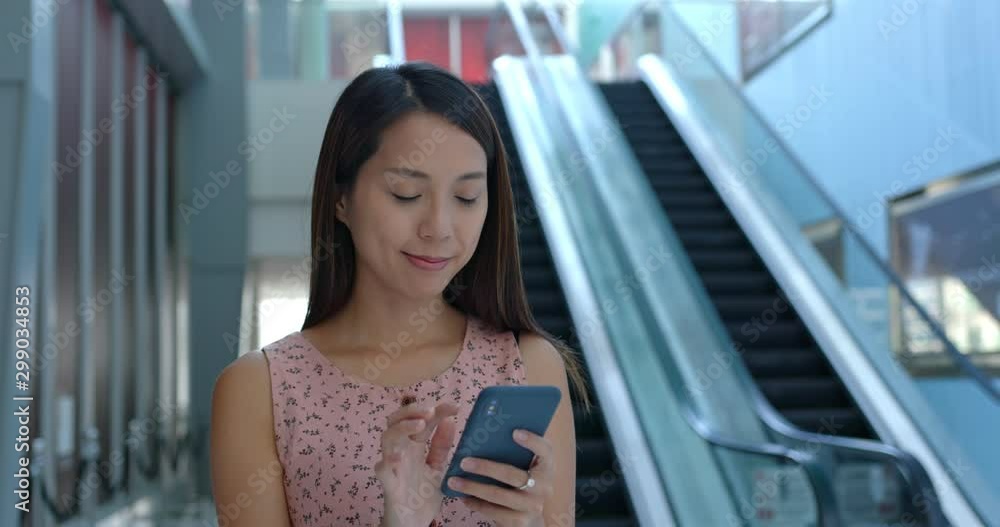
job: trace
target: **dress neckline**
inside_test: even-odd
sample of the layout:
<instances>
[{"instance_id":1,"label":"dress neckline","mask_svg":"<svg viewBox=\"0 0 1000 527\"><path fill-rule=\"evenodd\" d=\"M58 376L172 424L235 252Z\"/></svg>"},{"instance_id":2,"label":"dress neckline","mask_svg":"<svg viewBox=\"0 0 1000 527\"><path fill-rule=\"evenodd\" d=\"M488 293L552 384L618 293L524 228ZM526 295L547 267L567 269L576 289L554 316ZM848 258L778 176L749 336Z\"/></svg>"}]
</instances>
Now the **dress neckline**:
<instances>
[{"instance_id":1,"label":"dress neckline","mask_svg":"<svg viewBox=\"0 0 1000 527\"><path fill-rule=\"evenodd\" d=\"M326 356L299 330L292 334L304 344L304 348L317 359L324 368L329 368L340 376L355 384L388 390L403 391L411 391L427 383L442 384L441 380L458 367L471 347L470 342L474 320L474 315L466 314L466 321L461 348L458 355L448 368L428 379L423 379L408 385L384 385L365 380L344 371Z\"/></svg>"}]
</instances>

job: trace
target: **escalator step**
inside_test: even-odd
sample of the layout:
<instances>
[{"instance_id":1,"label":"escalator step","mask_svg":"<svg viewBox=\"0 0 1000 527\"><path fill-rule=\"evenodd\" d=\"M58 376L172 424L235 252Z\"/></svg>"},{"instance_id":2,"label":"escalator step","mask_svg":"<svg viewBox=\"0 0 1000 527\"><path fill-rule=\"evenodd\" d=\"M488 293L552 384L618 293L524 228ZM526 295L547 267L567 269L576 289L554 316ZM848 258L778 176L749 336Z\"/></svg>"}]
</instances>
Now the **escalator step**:
<instances>
[{"instance_id":1,"label":"escalator step","mask_svg":"<svg viewBox=\"0 0 1000 527\"><path fill-rule=\"evenodd\" d=\"M672 225L679 229L689 229L693 232L708 232L713 228L719 228L719 232L732 233L742 236L733 220L731 216L724 211L717 208L714 210L710 209L704 210L691 210L675 209L670 211L669 218Z\"/></svg>"},{"instance_id":2,"label":"escalator step","mask_svg":"<svg viewBox=\"0 0 1000 527\"><path fill-rule=\"evenodd\" d=\"M576 503L581 511L587 515L602 516L625 516L627 512L626 504L627 497L622 475L619 471L609 468L599 476L589 477L577 477L576 488Z\"/></svg>"},{"instance_id":3,"label":"escalator step","mask_svg":"<svg viewBox=\"0 0 1000 527\"><path fill-rule=\"evenodd\" d=\"M862 415L858 410L850 408L810 408L808 409L786 409L781 412L787 420L806 432L828 435L850 437L866 437L871 434Z\"/></svg>"},{"instance_id":4,"label":"escalator step","mask_svg":"<svg viewBox=\"0 0 1000 527\"><path fill-rule=\"evenodd\" d=\"M769 295L765 294L749 295L712 295L712 300L720 314L725 319L733 318L745 320L755 316L762 317L766 313L769 318L771 313L775 313L779 320L794 317L788 303L775 294Z\"/></svg>"},{"instance_id":5,"label":"escalator step","mask_svg":"<svg viewBox=\"0 0 1000 527\"><path fill-rule=\"evenodd\" d=\"M842 406L848 403L838 382L830 377L805 377L773 378L759 379L758 383L762 391L777 409L783 411L787 409L811 409Z\"/></svg>"},{"instance_id":6,"label":"escalator step","mask_svg":"<svg viewBox=\"0 0 1000 527\"><path fill-rule=\"evenodd\" d=\"M763 272L754 273L704 272L702 276L702 280L710 295L723 294L748 294L773 292L777 287L772 278Z\"/></svg>"},{"instance_id":7,"label":"escalator step","mask_svg":"<svg viewBox=\"0 0 1000 527\"><path fill-rule=\"evenodd\" d=\"M592 408L590 414L585 414L581 406L575 404L573 408L574 414L574 423L577 435L577 440L579 441L584 438L597 437L605 437L605 432L603 419L603 415L600 410L600 407L596 405Z\"/></svg>"},{"instance_id":8,"label":"escalator step","mask_svg":"<svg viewBox=\"0 0 1000 527\"><path fill-rule=\"evenodd\" d=\"M535 264L549 264L551 257L547 247L539 244L534 244L530 245L522 245L521 250L521 262L528 265Z\"/></svg>"},{"instance_id":9,"label":"escalator step","mask_svg":"<svg viewBox=\"0 0 1000 527\"><path fill-rule=\"evenodd\" d=\"M566 301L561 291L551 289L535 289L528 291L528 301L532 311L536 315L540 314L559 313L565 310Z\"/></svg>"},{"instance_id":10,"label":"escalator step","mask_svg":"<svg viewBox=\"0 0 1000 527\"><path fill-rule=\"evenodd\" d=\"M791 372L806 376L819 376L829 374L829 368L820 351L815 349L792 348L790 349L757 349L749 350L743 353L743 359L751 373L759 379L787 376Z\"/></svg>"},{"instance_id":11,"label":"escalator step","mask_svg":"<svg viewBox=\"0 0 1000 527\"><path fill-rule=\"evenodd\" d=\"M688 251L691 260L695 266L700 271L724 270L729 271L742 267L749 268L757 265L759 262L756 255L750 249L736 248L737 249L728 248L726 249L693 249Z\"/></svg>"},{"instance_id":12,"label":"escalator step","mask_svg":"<svg viewBox=\"0 0 1000 527\"><path fill-rule=\"evenodd\" d=\"M726 322L725 324L733 340L741 343L748 347L780 347L811 343L808 339L809 335L806 329L802 324L781 320L768 324L761 320L756 323L749 321L743 322Z\"/></svg>"},{"instance_id":13,"label":"escalator step","mask_svg":"<svg viewBox=\"0 0 1000 527\"><path fill-rule=\"evenodd\" d=\"M707 193L712 195L707 183L704 178L694 173L690 175L667 178L659 178L651 181L652 186L659 196L669 195L677 193L687 193L692 192Z\"/></svg>"},{"instance_id":14,"label":"escalator step","mask_svg":"<svg viewBox=\"0 0 1000 527\"><path fill-rule=\"evenodd\" d=\"M744 238L743 234L734 227L727 229L705 229L677 228L677 233L683 245L687 248L694 250L705 248L711 249L718 248L727 248L732 247L743 242ZM673 223L675 215L667 216L674 226L678 224Z\"/></svg>"},{"instance_id":15,"label":"escalator step","mask_svg":"<svg viewBox=\"0 0 1000 527\"><path fill-rule=\"evenodd\" d=\"M658 197L660 202L669 213L678 210L709 208L717 208L723 206L720 200L715 194L706 191L698 192L686 191L688 192L667 191L659 192Z\"/></svg>"},{"instance_id":16,"label":"escalator step","mask_svg":"<svg viewBox=\"0 0 1000 527\"><path fill-rule=\"evenodd\" d=\"M576 472L578 476L600 476L602 472L607 470L614 465L615 458L612 447L607 438L602 437L600 438L577 438L576 444L577 450L577 467Z\"/></svg>"}]
</instances>

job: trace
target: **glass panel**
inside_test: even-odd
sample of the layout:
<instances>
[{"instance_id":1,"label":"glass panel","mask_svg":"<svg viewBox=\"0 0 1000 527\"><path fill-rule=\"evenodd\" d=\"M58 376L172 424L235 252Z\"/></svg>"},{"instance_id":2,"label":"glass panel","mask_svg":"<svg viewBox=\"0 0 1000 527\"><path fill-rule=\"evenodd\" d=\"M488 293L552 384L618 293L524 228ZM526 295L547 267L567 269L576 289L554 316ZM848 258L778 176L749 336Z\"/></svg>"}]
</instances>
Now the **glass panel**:
<instances>
[{"instance_id":1,"label":"glass panel","mask_svg":"<svg viewBox=\"0 0 1000 527\"><path fill-rule=\"evenodd\" d=\"M891 258L895 269L905 281L916 299L944 329L955 346L983 367L996 372L1000 371L1000 271L996 250L1000 242L1000 169L954 181L930 188L921 195L893 203L890 218ZM906 333L920 330L912 312L895 313L899 321L897 330ZM924 350L924 358L913 365L923 372L935 372L933 354L944 350ZM941 374L953 372L936 370Z\"/></svg>"},{"instance_id":2,"label":"glass panel","mask_svg":"<svg viewBox=\"0 0 1000 527\"><path fill-rule=\"evenodd\" d=\"M728 458L733 465L741 467L740 472L730 474L738 518L730 518L729 525L738 525L768 527L777 525L806 527L818 525L818 510L814 489L806 473L801 466L782 460L720 448L716 448L717 456Z\"/></svg>"},{"instance_id":3,"label":"glass panel","mask_svg":"<svg viewBox=\"0 0 1000 527\"><path fill-rule=\"evenodd\" d=\"M618 31L615 36L600 48L597 59L589 67L589 77L599 81L607 81L631 79L637 78L636 59L644 53L657 53L661 52L660 8L654 1L641 5Z\"/></svg>"}]
</instances>

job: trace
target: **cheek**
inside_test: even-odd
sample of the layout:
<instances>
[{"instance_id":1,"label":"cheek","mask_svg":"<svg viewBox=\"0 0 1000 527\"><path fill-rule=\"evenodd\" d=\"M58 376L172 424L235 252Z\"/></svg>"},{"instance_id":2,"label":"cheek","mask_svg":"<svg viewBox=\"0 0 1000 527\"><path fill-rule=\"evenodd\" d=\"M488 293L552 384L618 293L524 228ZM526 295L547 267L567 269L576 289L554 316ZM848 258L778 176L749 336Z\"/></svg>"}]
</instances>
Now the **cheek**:
<instances>
[{"instance_id":1,"label":"cheek","mask_svg":"<svg viewBox=\"0 0 1000 527\"><path fill-rule=\"evenodd\" d=\"M485 209L473 220L460 222L456 228L464 245L469 257L474 252L481 236L483 227L485 222L486 213Z\"/></svg>"}]
</instances>

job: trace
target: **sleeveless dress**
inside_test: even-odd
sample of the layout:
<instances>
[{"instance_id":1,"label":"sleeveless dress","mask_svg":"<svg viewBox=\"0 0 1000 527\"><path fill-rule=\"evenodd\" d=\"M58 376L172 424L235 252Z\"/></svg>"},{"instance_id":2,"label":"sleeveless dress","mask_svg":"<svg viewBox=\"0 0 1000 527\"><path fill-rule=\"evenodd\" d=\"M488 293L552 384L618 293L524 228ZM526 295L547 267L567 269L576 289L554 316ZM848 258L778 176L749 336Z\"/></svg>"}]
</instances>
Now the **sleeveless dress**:
<instances>
[{"instance_id":1,"label":"sleeveless dress","mask_svg":"<svg viewBox=\"0 0 1000 527\"><path fill-rule=\"evenodd\" d=\"M380 439L388 416L408 402L452 402L458 406L456 434L446 461L451 460L479 392L487 386L524 384L525 376L517 339L512 331L498 331L473 315L466 315L467 321L461 352L450 368L434 377L406 386L384 386L368 382L343 372L324 356L299 332L292 333L261 349L268 360L273 406L275 440L279 459L284 471L283 483L292 526L379 526L383 513L382 486L374 471L374 464L382 457ZM431 525L476 526L489 527L494 524L488 517L468 508L457 498L444 497L441 512Z\"/></svg>"}]
</instances>

